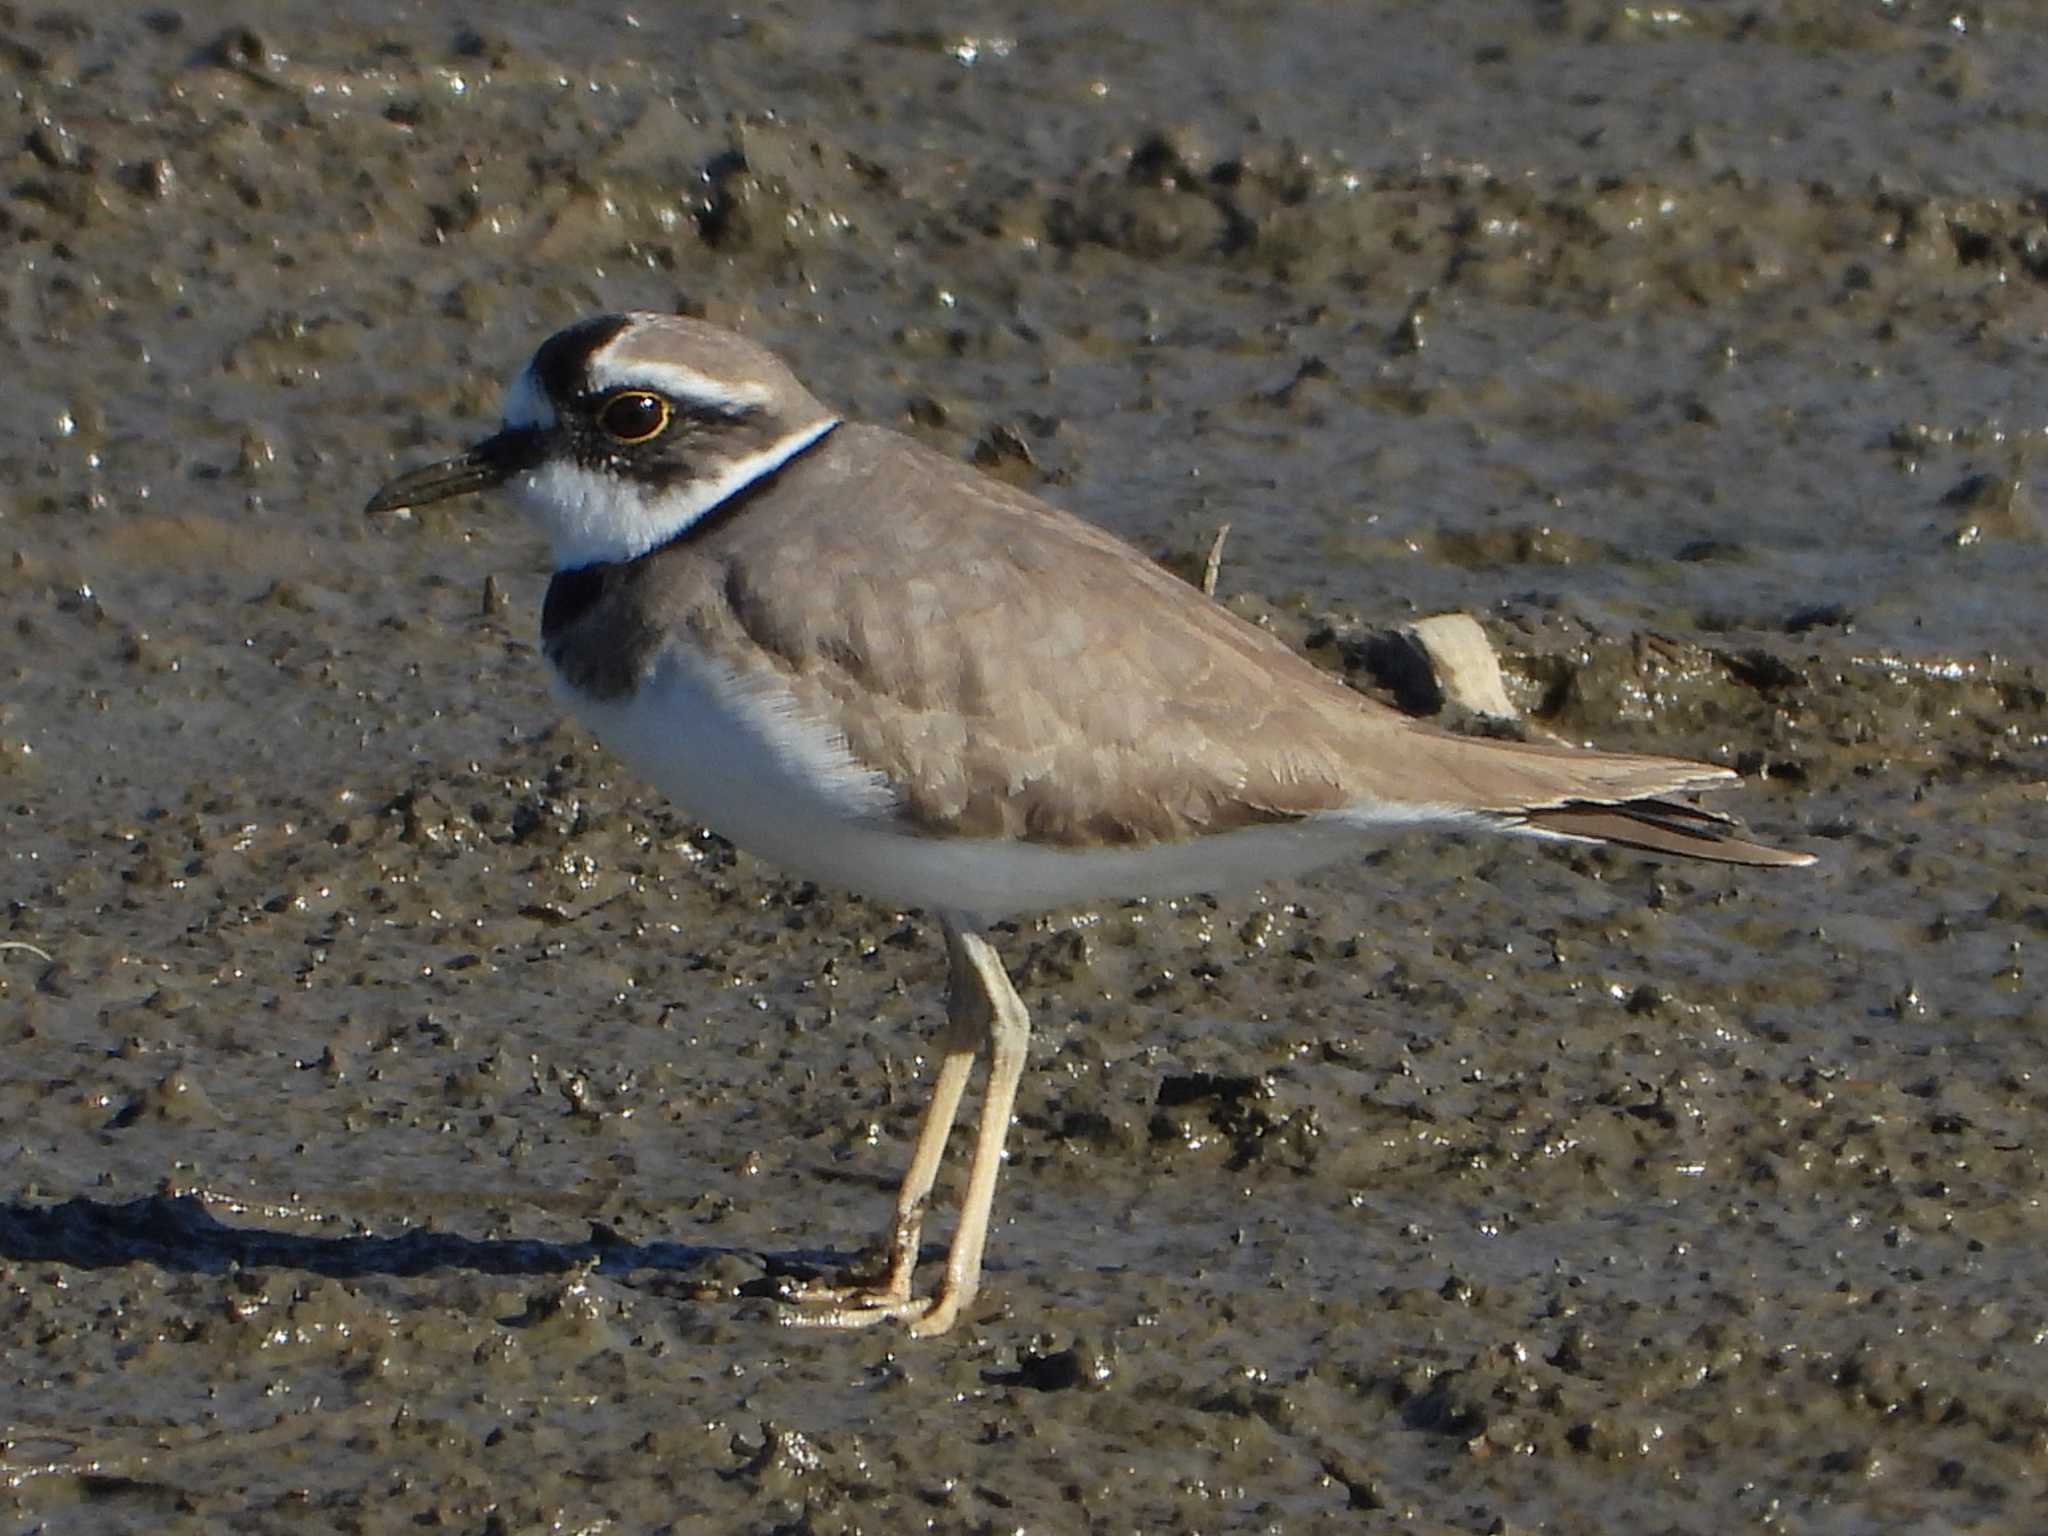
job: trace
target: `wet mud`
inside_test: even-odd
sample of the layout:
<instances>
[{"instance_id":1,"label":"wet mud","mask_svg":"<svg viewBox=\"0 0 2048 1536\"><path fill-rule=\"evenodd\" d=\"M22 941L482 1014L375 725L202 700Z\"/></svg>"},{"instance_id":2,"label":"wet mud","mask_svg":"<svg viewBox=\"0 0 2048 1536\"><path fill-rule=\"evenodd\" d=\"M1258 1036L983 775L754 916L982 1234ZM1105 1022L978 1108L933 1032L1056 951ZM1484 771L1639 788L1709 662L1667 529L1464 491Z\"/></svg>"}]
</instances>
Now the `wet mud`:
<instances>
[{"instance_id":1,"label":"wet mud","mask_svg":"<svg viewBox=\"0 0 2048 1536\"><path fill-rule=\"evenodd\" d=\"M0 6L0 59L16 123L0 201L7 412L0 434L0 1506L10 1529L61 1531L2020 1531L2048 1520L2043 1187L2048 694L2040 368L2048 321L2048 212L2038 188L2043 23L2026 8L987 5L936 24L923 6L403 8ZM680 305L769 341L827 398L1042 491L1194 575L1227 521L1219 596L1367 689L1387 627L1448 609L1479 616L1532 730L1739 766L1730 809L1822 860L1810 873L1734 872L1511 844L1407 840L1288 888L1051 914L995 935L1037 1023L981 1299L947 1339L783 1329L773 1283L848 1256L881 1225L921 1101L945 965L934 924L761 867L625 776L550 700L534 640L544 552L507 507L467 502L373 528L360 507L382 478L490 427L501 382L543 333L591 309Z\"/></svg>"}]
</instances>

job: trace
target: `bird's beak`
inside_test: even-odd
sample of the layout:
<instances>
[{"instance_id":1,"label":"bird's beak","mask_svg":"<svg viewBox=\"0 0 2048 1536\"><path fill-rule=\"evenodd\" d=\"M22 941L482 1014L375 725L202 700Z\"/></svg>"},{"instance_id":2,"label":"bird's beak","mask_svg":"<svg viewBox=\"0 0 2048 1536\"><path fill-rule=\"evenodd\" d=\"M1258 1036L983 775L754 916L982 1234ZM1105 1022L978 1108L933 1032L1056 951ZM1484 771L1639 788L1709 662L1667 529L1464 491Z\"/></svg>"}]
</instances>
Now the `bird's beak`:
<instances>
[{"instance_id":1,"label":"bird's beak","mask_svg":"<svg viewBox=\"0 0 2048 1536\"><path fill-rule=\"evenodd\" d=\"M453 457L403 473L384 485L367 503L366 514L379 514L420 506L499 485L514 474L539 462L542 436L535 429L522 427L505 429Z\"/></svg>"}]
</instances>

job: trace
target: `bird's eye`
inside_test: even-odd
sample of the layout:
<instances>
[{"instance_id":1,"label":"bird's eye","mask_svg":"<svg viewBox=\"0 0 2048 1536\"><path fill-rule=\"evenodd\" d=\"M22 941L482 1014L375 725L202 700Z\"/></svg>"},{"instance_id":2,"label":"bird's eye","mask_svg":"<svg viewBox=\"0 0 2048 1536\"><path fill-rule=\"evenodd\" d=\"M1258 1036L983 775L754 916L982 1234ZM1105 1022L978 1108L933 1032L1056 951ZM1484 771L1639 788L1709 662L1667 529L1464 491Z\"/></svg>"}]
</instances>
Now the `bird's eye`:
<instances>
[{"instance_id":1,"label":"bird's eye","mask_svg":"<svg viewBox=\"0 0 2048 1536\"><path fill-rule=\"evenodd\" d=\"M643 390L625 390L613 395L603 403L597 414L598 425L613 440L627 445L646 442L659 435L670 423L672 412L669 402L660 395Z\"/></svg>"}]
</instances>

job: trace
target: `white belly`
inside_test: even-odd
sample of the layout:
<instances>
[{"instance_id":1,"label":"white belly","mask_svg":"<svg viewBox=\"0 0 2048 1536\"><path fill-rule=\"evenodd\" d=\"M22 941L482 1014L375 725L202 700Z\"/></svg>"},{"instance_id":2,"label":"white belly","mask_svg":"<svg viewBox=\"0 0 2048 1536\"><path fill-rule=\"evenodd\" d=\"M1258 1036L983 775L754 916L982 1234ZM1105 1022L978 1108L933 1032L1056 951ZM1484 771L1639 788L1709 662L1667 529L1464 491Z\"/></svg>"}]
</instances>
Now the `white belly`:
<instances>
[{"instance_id":1,"label":"white belly","mask_svg":"<svg viewBox=\"0 0 2048 1536\"><path fill-rule=\"evenodd\" d=\"M633 696L605 702L568 690L570 703L602 742L640 775L738 847L805 879L951 915L971 924L1093 900L1217 890L1301 873L1348 853L1366 839L1368 827L1342 814L1245 829L1179 843L1070 851L1000 839L951 838L914 834L893 819L897 798L887 781L853 761L843 738L820 723L798 717L784 700L743 684L730 670L671 648Z\"/></svg>"}]
</instances>

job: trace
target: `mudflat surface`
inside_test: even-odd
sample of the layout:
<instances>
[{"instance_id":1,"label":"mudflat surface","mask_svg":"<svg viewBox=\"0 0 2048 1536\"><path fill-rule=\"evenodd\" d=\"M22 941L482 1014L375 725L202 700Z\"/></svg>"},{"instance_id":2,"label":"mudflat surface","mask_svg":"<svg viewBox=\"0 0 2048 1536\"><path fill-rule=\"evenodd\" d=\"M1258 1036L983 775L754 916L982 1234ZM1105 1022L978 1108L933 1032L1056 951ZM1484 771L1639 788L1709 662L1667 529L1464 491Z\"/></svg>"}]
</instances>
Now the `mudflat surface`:
<instances>
[{"instance_id":1,"label":"mudflat surface","mask_svg":"<svg viewBox=\"0 0 2048 1536\"><path fill-rule=\"evenodd\" d=\"M45 1531L1990 1531L2048 1524L2048 1288L2043 1288L2048 788L2042 370L2048 335L2048 210L2038 189L2048 25L2028 6L1043 5L690 8L365 6L0 7L8 95L0 517L0 1515ZM767 340L829 399L1019 479L1187 569L1230 521L1221 595L1359 680L1374 628L1447 608L1480 615L1538 729L1738 764L1749 823L1822 856L1815 872L1748 875L1501 843L1403 842L1292 888L1053 914L996 936L1038 1021L982 1299L947 1339L785 1330L765 1282L854 1252L881 1222L921 1099L944 967L932 925L762 868L628 780L551 703L534 643L543 551L506 507L468 502L372 528L359 508L381 478L489 430L500 385L546 331L593 309L678 304Z\"/></svg>"}]
</instances>

